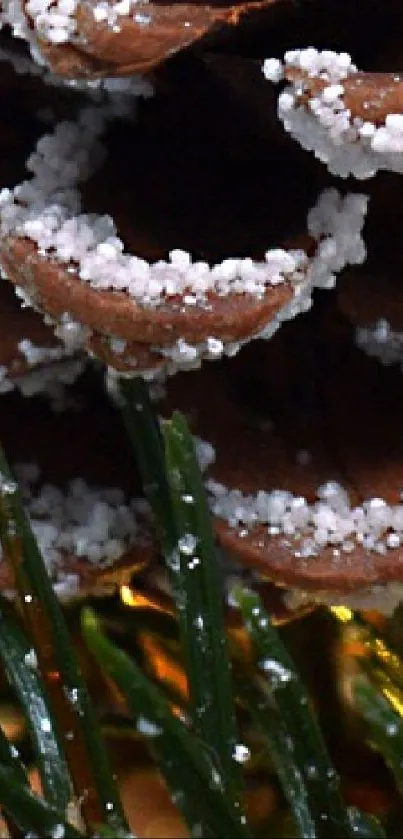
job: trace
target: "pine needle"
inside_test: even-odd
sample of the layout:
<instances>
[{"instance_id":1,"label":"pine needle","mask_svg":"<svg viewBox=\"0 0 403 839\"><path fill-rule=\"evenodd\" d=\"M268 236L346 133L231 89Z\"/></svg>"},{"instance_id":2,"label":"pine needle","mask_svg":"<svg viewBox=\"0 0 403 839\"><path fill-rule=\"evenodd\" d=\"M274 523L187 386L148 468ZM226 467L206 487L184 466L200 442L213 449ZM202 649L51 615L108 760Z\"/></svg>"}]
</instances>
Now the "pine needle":
<instances>
[{"instance_id":1,"label":"pine needle","mask_svg":"<svg viewBox=\"0 0 403 839\"><path fill-rule=\"evenodd\" d=\"M155 521L164 554L169 554L177 542L177 536L171 503L168 479L165 470L165 455L163 442L157 418L150 401L146 383L139 377L131 379L121 378L120 383L120 407L127 434L133 449L134 455L141 475L144 492L149 501L155 517Z\"/></svg>"},{"instance_id":2,"label":"pine needle","mask_svg":"<svg viewBox=\"0 0 403 839\"><path fill-rule=\"evenodd\" d=\"M367 679L360 677L355 680L353 687L353 693L356 706L368 725L370 744L381 754L394 777L399 791L403 794L403 723L401 717L377 688Z\"/></svg>"},{"instance_id":3,"label":"pine needle","mask_svg":"<svg viewBox=\"0 0 403 839\"><path fill-rule=\"evenodd\" d=\"M168 562L175 580L175 591L182 592L177 604L189 686L190 708L194 729L213 756L231 807L240 815L240 793L242 789L242 775L236 761L238 735L235 715L234 696L224 619L223 596L223 584L208 505L191 435L184 419L180 414L175 414L171 422L165 425L166 467L178 540Z\"/></svg>"},{"instance_id":4,"label":"pine needle","mask_svg":"<svg viewBox=\"0 0 403 839\"><path fill-rule=\"evenodd\" d=\"M0 764L0 798L2 806L8 815L16 825L28 835L29 833L33 836L61 836L73 839L80 839L84 836L71 825L65 821L65 816L58 811L44 800L33 793L31 789L21 782L19 773L10 768Z\"/></svg>"},{"instance_id":5,"label":"pine needle","mask_svg":"<svg viewBox=\"0 0 403 839\"><path fill-rule=\"evenodd\" d=\"M306 792L306 799L315 829L314 836L336 839L339 837L360 836L353 828L349 814L341 799L339 779L332 765L317 722L310 708L307 694L292 660L280 639L279 635L271 624L269 616L264 610L259 597L249 590L236 587L233 592L234 599L238 603L247 630L251 637L255 651L258 671L265 679L274 701L281 714L282 724L286 727L295 763L298 767Z\"/></svg>"},{"instance_id":6,"label":"pine needle","mask_svg":"<svg viewBox=\"0 0 403 839\"><path fill-rule=\"evenodd\" d=\"M298 763L294 755L294 745L287 726L284 721L280 710L273 701L272 696L265 685L254 672L246 672L237 683L237 688L256 727L261 732L269 750L269 755L277 774L300 836L315 839L318 835L313 815L310 808L308 791Z\"/></svg>"},{"instance_id":7,"label":"pine needle","mask_svg":"<svg viewBox=\"0 0 403 839\"><path fill-rule=\"evenodd\" d=\"M0 657L4 663L7 680L15 693L27 719L44 794L47 802L61 812L65 811L72 794L71 782L57 728L57 724L52 711L47 693L36 669L36 657L19 626L10 617L0 600L0 621L1 625L0 642Z\"/></svg>"}]
</instances>

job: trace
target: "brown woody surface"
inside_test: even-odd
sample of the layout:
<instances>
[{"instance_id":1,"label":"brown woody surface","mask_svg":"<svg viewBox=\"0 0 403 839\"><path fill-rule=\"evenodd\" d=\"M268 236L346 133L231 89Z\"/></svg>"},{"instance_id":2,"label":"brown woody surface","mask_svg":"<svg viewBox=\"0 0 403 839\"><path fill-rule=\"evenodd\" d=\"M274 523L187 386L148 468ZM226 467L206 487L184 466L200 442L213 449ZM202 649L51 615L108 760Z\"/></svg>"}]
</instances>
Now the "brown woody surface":
<instances>
[{"instance_id":1,"label":"brown woody surface","mask_svg":"<svg viewBox=\"0 0 403 839\"><path fill-rule=\"evenodd\" d=\"M96 16L97 0L85 0L78 4L76 15L77 31L68 44L54 45L38 37L38 42L41 51L54 71L68 78L126 75L139 72L144 73L157 67L160 63L199 40L222 25L237 26L245 15L270 5L277 0L261 0L224 6L195 3L178 3L140 2L132 3L131 15L119 15L113 26L107 21L99 21Z\"/></svg>"}]
</instances>

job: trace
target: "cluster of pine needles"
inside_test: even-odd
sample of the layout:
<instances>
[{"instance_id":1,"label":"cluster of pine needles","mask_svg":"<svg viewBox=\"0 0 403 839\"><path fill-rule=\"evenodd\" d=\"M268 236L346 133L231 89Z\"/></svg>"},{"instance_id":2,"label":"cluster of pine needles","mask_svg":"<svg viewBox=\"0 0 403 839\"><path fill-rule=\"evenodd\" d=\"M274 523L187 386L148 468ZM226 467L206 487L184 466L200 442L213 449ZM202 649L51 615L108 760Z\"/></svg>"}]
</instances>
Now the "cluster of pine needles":
<instances>
[{"instance_id":1,"label":"cluster of pine needles","mask_svg":"<svg viewBox=\"0 0 403 839\"><path fill-rule=\"evenodd\" d=\"M175 644L186 674L186 696L175 695L148 675L137 658L115 644L102 613L85 603L80 610L80 634L92 657L123 698L132 730L141 733L192 837L250 837L258 834L245 813L245 767L251 751L240 731L240 719L248 719L259 736L259 748L278 779L289 813L289 835L304 837L386 837L388 828L372 815L345 804L340 783L306 689L282 637L255 591L236 583L230 593L231 605L238 610L242 632L231 632L226 624L221 569L207 502L191 436L183 415L176 414L161 427L149 400L146 386L140 379L121 383L121 410L147 496L154 513L176 609L162 615L161 637ZM132 837L116 785L105 740L81 670L64 611L56 597L5 455L1 452L0 534L4 560L11 566L16 583L17 601L0 599L0 657L7 682L24 713L43 793L34 793L22 757L0 728L0 804L10 837ZM369 742L381 755L403 795L403 667L397 650L361 616L346 609L334 609L334 620L350 623L366 644L366 655L360 657L350 688L355 710L361 715Z\"/></svg>"}]
</instances>

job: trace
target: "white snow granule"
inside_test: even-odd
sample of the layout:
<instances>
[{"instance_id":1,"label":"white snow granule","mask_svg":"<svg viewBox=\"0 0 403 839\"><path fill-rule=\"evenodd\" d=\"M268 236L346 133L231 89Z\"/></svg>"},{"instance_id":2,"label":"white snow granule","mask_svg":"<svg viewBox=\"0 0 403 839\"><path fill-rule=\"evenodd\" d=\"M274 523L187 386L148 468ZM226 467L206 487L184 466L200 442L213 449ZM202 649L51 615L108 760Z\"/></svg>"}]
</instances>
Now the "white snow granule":
<instances>
[{"instance_id":1,"label":"white snow granule","mask_svg":"<svg viewBox=\"0 0 403 839\"><path fill-rule=\"evenodd\" d=\"M25 507L40 549L51 577L60 581L68 572L68 563L64 566L66 558L81 559L104 568L116 561L133 545L146 543L144 522L149 519L149 509L146 501L142 498L127 501L121 489L89 486L83 478L72 479L65 490L47 483L39 484L40 471L36 464L17 464L15 469Z\"/></svg>"},{"instance_id":2,"label":"white snow granule","mask_svg":"<svg viewBox=\"0 0 403 839\"><path fill-rule=\"evenodd\" d=\"M36 31L40 38L52 44L58 45L69 42L77 31L77 25L75 14L78 4L77 0L36 0L27 0L25 7L25 12L30 18Z\"/></svg>"},{"instance_id":3,"label":"white snow granule","mask_svg":"<svg viewBox=\"0 0 403 839\"><path fill-rule=\"evenodd\" d=\"M29 368L57 361L59 361L69 355L68 349L63 345L47 347L42 347L33 343L30 339L23 338L19 343L18 346L19 353L24 356L27 364Z\"/></svg>"},{"instance_id":4,"label":"white snow granule","mask_svg":"<svg viewBox=\"0 0 403 839\"><path fill-rule=\"evenodd\" d=\"M75 408L77 403L69 393L68 386L74 383L82 373L87 365L87 360L84 356L80 358L63 358L59 361L54 361L38 368L34 368L23 375L11 376L7 367L0 365L0 394L8 393L15 389L20 392L23 397L30 397L40 395L46 397L49 401L50 407L56 412L60 412L70 408Z\"/></svg>"},{"instance_id":5,"label":"white snow granule","mask_svg":"<svg viewBox=\"0 0 403 839\"><path fill-rule=\"evenodd\" d=\"M264 60L263 68L263 72L267 80L273 83L279 83L283 78L283 67L282 62L278 59L273 58Z\"/></svg>"},{"instance_id":6,"label":"white snow granule","mask_svg":"<svg viewBox=\"0 0 403 839\"><path fill-rule=\"evenodd\" d=\"M355 333L355 341L358 347L366 353L367 355L378 359L383 365L388 366L396 363L400 365L403 371L403 332L393 330L386 319L379 319L375 324L364 327L357 327Z\"/></svg>"},{"instance_id":7,"label":"white snow granule","mask_svg":"<svg viewBox=\"0 0 403 839\"><path fill-rule=\"evenodd\" d=\"M292 492L277 489L261 490L253 495L245 494L237 489L229 489L215 480L208 479L205 485L209 494L211 510L217 516L223 519L233 528L245 528L245 534L256 525L267 525L268 534L283 538L284 543L297 559L308 559L319 554L322 549L329 546L349 554L357 544L368 550L384 554L389 550L394 550L403 545L403 493L401 503L392 505L380 498L370 498L352 507L347 490L337 482L331 480L317 488L315 502L311 503L301 496L295 496Z\"/></svg>"}]
</instances>

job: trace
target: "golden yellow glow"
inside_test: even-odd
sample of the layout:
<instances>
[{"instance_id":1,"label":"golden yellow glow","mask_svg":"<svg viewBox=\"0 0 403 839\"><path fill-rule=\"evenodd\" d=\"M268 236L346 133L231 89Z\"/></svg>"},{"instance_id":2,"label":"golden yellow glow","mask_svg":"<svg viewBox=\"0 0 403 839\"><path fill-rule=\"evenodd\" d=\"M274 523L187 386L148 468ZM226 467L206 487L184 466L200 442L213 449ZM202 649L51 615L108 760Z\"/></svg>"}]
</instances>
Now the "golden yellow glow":
<instances>
[{"instance_id":1,"label":"golden yellow glow","mask_svg":"<svg viewBox=\"0 0 403 839\"><path fill-rule=\"evenodd\" d=\"M174 614L173 609L156 597L149 594L145 594L135 590L128 585L122 585L120 588L120 597L123 604L129 608L140 609L140 608L153 610L163 614L172 615Z\"/></svg>"},{"instance_id":2,"label":"golden yellow glow","mask_svg":"<svg viewBox=\"0 0 403 839\"><path fill-rule=\"evenodd\" d=\"M343 655L351 656L355 658L359 658L367 655L367 651L365 645L359 640L355 638L348 638L342 639L341 646L341 650Z\"/></svg>"},{"instance_id":3,"label":"golden yellow glow","mask_svg":"<svg viewBox=\"0 0 403 839\"><path fill-rule=\"evenodd\" d=\"M173 687L180 697L186 700L188 696L188 688L186 676L182 667L170 656L160 646L153 637L145 633L141 633L140 639L142 647L147 656L148 661L152 668L157 679Z\"/></svg>"},{"instance_id":4,"label":"golden yellow glow","mask_svg":"<svg viewBox=\"0 0 403 839\"><path fill-rule=\"evenodd\" d=\"M399 671L403 677L402 668L402 663L398 656L391 651L381 639L378 638L372 639L368 642L368 646L375 652L378 658L392 668Z\"/></svg>"},{"instance_id":5,"label":"golden yellow glow","mask_svg":"<svg viewBox=\"0 0 403 839\"><path fill-rule=\"evenodd\" d=\"M394 689L387 687L383 686L382 691L384 695L388 700L392 706L395 711L403 718L403 700L401 696Z\"/></svg>"},{"instance_id":6,"label":"golden yellow glow","mask_svg":"<svg viewBox=\"0 0 403 839\"><path fill-rule=\"evenodd\" d=\"M353 614L352 610L347 607L343 606L332 606L331 609L332 614L342 623L347 623L353 620Z\"/></svg>"},{"instance_id":7,"label":"golden yellow glow","mask_svg":"<svg viewBox=\"0 0 403 839\"><path fill-rule=\"evenodd\" d=\"M23 737L26 730L26 723L21 712L8 702L0 705L0 726L7 738L12 742L18 741Z\"/></svg>"},{"instance_id":8,"label":"golden yellow glow","mask_svg":"<svg viewBox=\"0 0 403 839\"><path fill-rule=\"evenodd\" d=\"M153 637L145 632L141 632L138 637L140 643L155 677L160 681L173 688L182 701L186 703L188 696L188 688L186 676L182 667L157 643ZM122 585L119 590L122 603L132 609L146 609L173 617L175 614L168 597L161 595L144 593L133 589L128 585ZM173 707L173 712L180 714L182 709Z\"/></svg>"}]
</instances>

